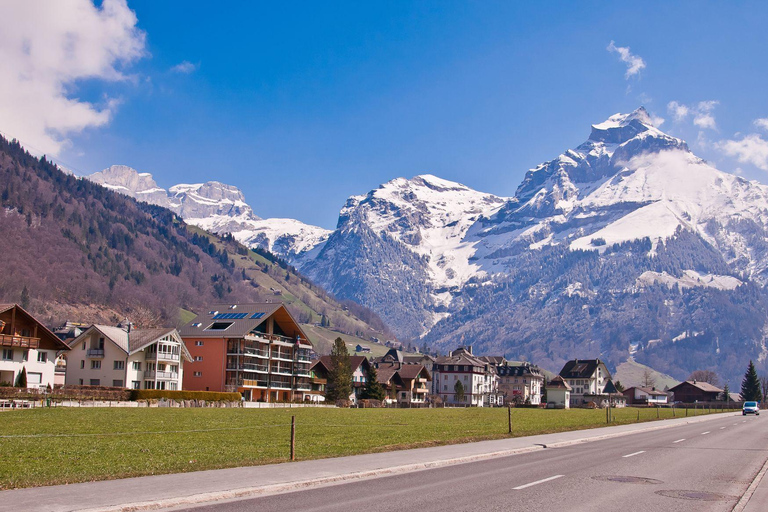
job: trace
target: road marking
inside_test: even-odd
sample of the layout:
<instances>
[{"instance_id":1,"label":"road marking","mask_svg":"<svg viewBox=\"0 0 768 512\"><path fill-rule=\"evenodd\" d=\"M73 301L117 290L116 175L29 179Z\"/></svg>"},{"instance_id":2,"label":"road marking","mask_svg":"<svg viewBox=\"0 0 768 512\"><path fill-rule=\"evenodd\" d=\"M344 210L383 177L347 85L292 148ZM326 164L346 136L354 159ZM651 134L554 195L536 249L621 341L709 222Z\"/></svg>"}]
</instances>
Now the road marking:
<instances>
[{"instance_id":1,"label":"road marking","mask_svg":"<svg viewBox=\"0 0 768 512\"><path fill-rule=\"evenodd\" d=\"M513 490L520 490L533 486L543 483L548 482L562 477L565 475L557 475L536 481L516 487L513 488Z\"/></svg>"},{"instance_id":2,"label":"road marking","mask_svg":"<svg viewBox=\"0 0 768 512\"><path fill-rule=\"evenodd\" d=\"M706 432L701 433L701 435L706 435L710 433L710 431L706 431Z\"/></svg>"},{"instance_id":3,"label":"road marking","mask_svg":"<svg viewBox=\"0 0 768 512\"><path fill-rule=\"evenodd\" d=\"M687 439L682 438L684 439L680 439L673 442L673 444L679 443L684 441Z\"/></svg>"},{"instance_id":4,"label":"road marking","mask_svg":"<svg viewBox=\"0 0 768 512\"><path fill-rule=\"evenodd\" d=\"M724 426L719 428L722 429L720 430L727 428Z\"/></svg>"},{"instance_id":5,"label":"road marking","mask_svg":"<svg viewBox=\"0 0 768 512\"><path fill-rule=\"evenodd\" d=\"M644 453L646 452L644 451L639 451L637 452L636 452L622 456L623 458L627 458L630 457Z\"/></svg>"}]
</instances>

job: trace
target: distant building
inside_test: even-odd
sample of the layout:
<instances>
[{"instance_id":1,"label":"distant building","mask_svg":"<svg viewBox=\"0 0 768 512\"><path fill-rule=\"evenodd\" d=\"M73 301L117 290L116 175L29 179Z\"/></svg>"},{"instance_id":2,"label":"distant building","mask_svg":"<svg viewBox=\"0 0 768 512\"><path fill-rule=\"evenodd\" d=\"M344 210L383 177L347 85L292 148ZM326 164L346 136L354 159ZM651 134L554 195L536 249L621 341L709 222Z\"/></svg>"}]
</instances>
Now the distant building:
<instances>
[{"instance_id":1,"label":"distant building","mask_svg":"<svg viewBox=\"0 0 768 512\"><path fill-rule=\"evenodd\" d=\"M363 356L350 356L349 360L352 374L352 392L348 398L351 402L356 403L360 398L360 396L367 383L367 375L371 365L367 358ZM326 355L315 361L310 368L314 373L317 378L327 381L333 365L333 361L331 355Z\"/></svg>"},{"instance_id":2,"label":"distant building","mask_svg":"<svg viewBox=\"0 0 768 512\"><path fill-rule=\"evenodd\" d=\"M723 390L709 383L694 380L692 381L685 381L669 389L674 395L674 400L687 403L718 401L723 391Z\"/></svg>"},{"instance_id":3,"label":"distant building","mask_svg":"<svg viewBox=\"0 0 768 512\"><path fill-rule=\"evenodd\" d=\"M567 362L558 374L568 383L572 390L570 394L570 407L581 407L593 401L597 406L602 397L605 384L612 378L605 363L598 359L575 359Z\"/></svg>"},{"instance_id":4,"label":"distant building","mask_svg":"<svg viewBox=\"0 0 768 512\"><path fill-rule=\"evenodd\" d=\"M480 407L498 404L498 381L494 364L473 355L471 347L461 347L445 357L438 357L434 364L434 384L435 394L439 395L445 404L476 406ZM464 392L463 400L457 400L455 389L457 382L461 382Z\"/></svg>"},{"instance_id":5,"label":"distant building","mask_svg":"<svg viewBox=\"0 0 768 512\"><path fill-rule=\"evenodd\" d=\"M370 353L371 351L370 347L359 345L361 344L358 344L355 349L356 353Z\"/></svg>"},{"instance_id":6,"label":"distant building","mask_svg":"<svg viewBox=\"0 0 768 512\"><path fill-rule=\"evenodd\" d=\"M185 364L193 361L176 328L134 329L93 324L70 343L71 350L68 356L65 381L67 385L75 385L117 387L141 389L181 390Z\"/></svg>"},{"instance_id":7,"label":"distant building","mask_svg":"<svg viewBox=\"0 0 768 512\"><path fill-rule=\"evenodd\" d=\"M668 402L668 396L665 392L656 390L656 387L632 387L623 391L623 393L627 399L627 403L631 405L666 405Z\"/></svg>"},{"instance_id":8,"label":"distant building","mask_svg":"<svg viewBox=\"0 0 768 512\"><path fill-rule=\"evenodd\" d=\"M572 388L562 377L558 375L551 380L545 387L547 395L547 406L555 408L570 408L571 398L570 393Z\"/></svg>"},{"instance_id":9,"label":"distant building","mask_svg":"<svg viewBox=\"0 0 768 512\"><path fill-rule=\"evenodd\" d=\"M504 363L496 366L496 373L499 383L498 388L500 394L504 394L507 402L524 403L534 405L540 405L545 378L539 367L529 363L515 364L504 361Z\"/></svg>"},{"instance_id":10,"label":"distant building","mask_svg":"<svg viewBox=\"0 0 768 512\"><path fill-rule=\"evenodd\" d=\"M0 382L14 385L19 374L25 369L28 388L40 388L53 387L56 383L56 361L58 355L69 351L69 347L39 321L17 304L0 304L0 347L2 351L0 359Z\"/></svg>"},{"instance_id":11,"label":"distant building","mask_svg":"<svg viewBox=\"0 0 768 512\"><path fill-rule=\"evenodd\" d=\"M373 363L377 370L377 380L385 389L387 396L385 402L403 407L420 407L426 405L432 379L431 373L423 361L431 363L432 357L420 355L405 355L398 350L393 348L385 356L375 359Z\"/></svg>"}]
</instances>

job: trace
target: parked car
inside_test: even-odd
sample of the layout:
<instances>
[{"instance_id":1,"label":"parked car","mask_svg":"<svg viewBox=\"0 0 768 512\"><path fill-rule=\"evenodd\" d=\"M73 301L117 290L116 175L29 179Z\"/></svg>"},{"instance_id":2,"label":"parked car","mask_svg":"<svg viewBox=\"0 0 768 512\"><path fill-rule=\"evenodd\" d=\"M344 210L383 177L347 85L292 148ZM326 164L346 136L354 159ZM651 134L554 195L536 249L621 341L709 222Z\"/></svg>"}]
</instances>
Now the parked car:
<instances>
[{"instance_id":1,"label":"parked car","mask_svg":"<svg viewBox=\"0 0 768 512\"><path fill-rule=\"evenodd\" d=\"M743 408L743 415L752 414L759 415L759 407L757 402L753 401L749 401L744 403Z\"/></svg>"}]
</instances>

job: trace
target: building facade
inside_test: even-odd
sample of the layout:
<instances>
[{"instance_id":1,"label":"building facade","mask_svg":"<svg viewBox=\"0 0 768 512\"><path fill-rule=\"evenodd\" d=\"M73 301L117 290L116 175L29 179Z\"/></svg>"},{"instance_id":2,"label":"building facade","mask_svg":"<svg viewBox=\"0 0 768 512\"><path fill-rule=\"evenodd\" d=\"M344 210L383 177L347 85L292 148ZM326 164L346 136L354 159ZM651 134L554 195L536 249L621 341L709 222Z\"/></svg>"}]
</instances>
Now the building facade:
<instances>
[{"instance_id":1,"label":"building facade","mask_svg":"<svg viewBox=\"0 0 768 512\"><path fill-rule=\"evenodd\" d=\"M496 367L496 372L499 382L498 387L500 395L503 395L507 402L535 405L541 404L542 393L545 379L539 367L529 363L513 364L505 362ZM496 404L503 405L503 402Z\"/></svg>"},{"instance_id":2,"label":"building facade","mask_svg":"<svg viewBox=\"0 0 768 512\"><path fill-rule=\"evenodd\" d=\"M183 385L184 366L191 361L191 356L184 346L179 333L175 328L143 329L132 329L128 326L116 327L93 324L71 342L67 360L65 381L67 385L101 386L140 389L182 390Z\"/></svg>"},{"instance_id":3,"label":"building facade","mask_svg":"<svg viewBox=\"0 0 768 512\"><path fill-rule=\"evenodd\" d=\"M476 406L480 407L493 405L498 403L498 381L495 366L489 362L473 356L471 347L462 347L452 352L449 356L436 358L434 365L434 384L435 394L439 395L445 404L453 405ZM463 390L462 397L457 391L459 387Z\"/></svg>"},{"instance_id":4,"label":"building facade","mask_svg":"<svg viewBox=\"0 0 768 512\"><path fill-rule=\"evenodd\" d=\"M185 389L208 391L239 391L246 400L267 402L308 400L315 396L310 368L313 346L298 324L282 303L252 303L248 304L218 304L210 306L201 314L181 328L181 336L193 359L189 371L185 373L184 384Z\"/></svg>"},{"instance_id":5,"label":"building facade","mask_svg":"<svg viewBox=\"0 0 768 512\"><path fill-rule=\"evenodd\" d=\"M370 363L366 357L360 356L349 356L352 378L352 391L348 398L355 405L360 398L361 394L367 383L367 374L370 368ZM310 369L316 377L324 380L326 384L332 368L332 357L327 355L321 357L312 364Z\"/></svg>"},{"instance_id":6,"label":"building facade","mask_svg":"<svg viewBox=\"0 0 768 512\"><path fill-rule=\"evenodd\" d=\"M17 304L0 304L0 379L0 383L15 385L23 369L26 374L27 388L42 389L56 385L56 364L57 356L68 351L69 347L39 321Z\"/></svg>"},{"instance_id":7,"label":"building facade","mask_svg":"<svg viewBox=\"0 0 768 512\"><path fill-rule=\"evenodd\" d=\"M611 376L604 362L598 359L589 359L583 360L575 359L567 362L559 373L563 380L568 383L571 388L570 397L570 407L579 407L584 406L592 402L599 406L603 398L605 386L610 381Z\"/></svg>"},{"instance_id":8,"label":"building facade","mask_svg":"<svg viewBox=\"0 0 768 512\"><path fill-rule=\"evenodd\" d=\"M627 399L627 403L631 405L647 405L651 406L658 405L666 405L668 402L668 396L665 392L656 390L654 387L631 387L623 391L623 393Z\"/></svg>"}]
</instances>

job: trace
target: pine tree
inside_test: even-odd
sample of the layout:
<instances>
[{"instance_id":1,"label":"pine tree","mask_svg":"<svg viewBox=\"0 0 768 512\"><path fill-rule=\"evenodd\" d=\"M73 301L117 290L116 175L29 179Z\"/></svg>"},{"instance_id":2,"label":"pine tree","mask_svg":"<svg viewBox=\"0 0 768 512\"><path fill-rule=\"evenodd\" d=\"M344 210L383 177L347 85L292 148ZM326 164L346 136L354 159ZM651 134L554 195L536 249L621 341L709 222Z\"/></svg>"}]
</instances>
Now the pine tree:
<instances>
[{"instance_id":1,"label":"pine tree","mask_svg":"<svg viewBox=\"0 0 768 512\"><path fill-rule=\"evenodd\" d=\"M386 392L382 384L377 381L377 369L371 364L366 374L366 385L362 392L361 397L365 399L384 400L386 396Z\"/></svg>"},{"instance_id":2,"label":"pine tree","mask_svg":"<svg viewBox=\"0 0 768 512\"><path fill-rule=\"evenodd\" d=\"M455 402L463 402L464 400L465 394L464 387L461 381L457 379L455 386L454 385L455 398Z\"/></svg>"},{"instance_id":3,"label":"pine tree","mask_svg":"<svg viewBox=\"0 0 768 512\"><path fill-rule=\"evenodd\" d=\"M26 285L25 285L21 293L20 300L20 305L23 309L27 310L29 309L30 301L30 297L28 289Z\"/></svg>"},{"instance_id":4,"label":"pine tree","mask_svg":"<svg viewBox=\"0 0 768 512\"><path fill-rule=\"evenodd\" d=\"M750 359L749 367L742 381L740 396L743 401L762 401L762 394L759 380L753 363Z\"/></svg>"},{"instance_id":5,"label":"pine tree","mask_svg":"<svg viewBox=\"0 0 768 512\"><path fill-rule=\"evenodd\" d=\"M727 383L724 385L723 392L723 400L727 402L731 401L730 400L730 391L729 386Z\"/></svg>"},{"instance_id":6,"label":"pine tree","mask_svg":"<svg viewBox=\"0 0 768 512\"><path fill-rule=\"evenodd\" d=\"M15 383L15 387L22 388L27 388L27 376L25 366L24 368L23 366L21 371L17 376Z\"/></svg>"},{"instance_id":7,"label":"pine tree","mask_svg":"<svg viewBox=\"0 0 768 512\"><path fill-rule=\"evenodd\" d=\"M330 402L334 402L338 400L348 400L352 392L352 373L349 353L346 345L340 337L335 340L331 355L331 367L329 372L327 385L326 400Z\"/></svg>"}]
</instances>

